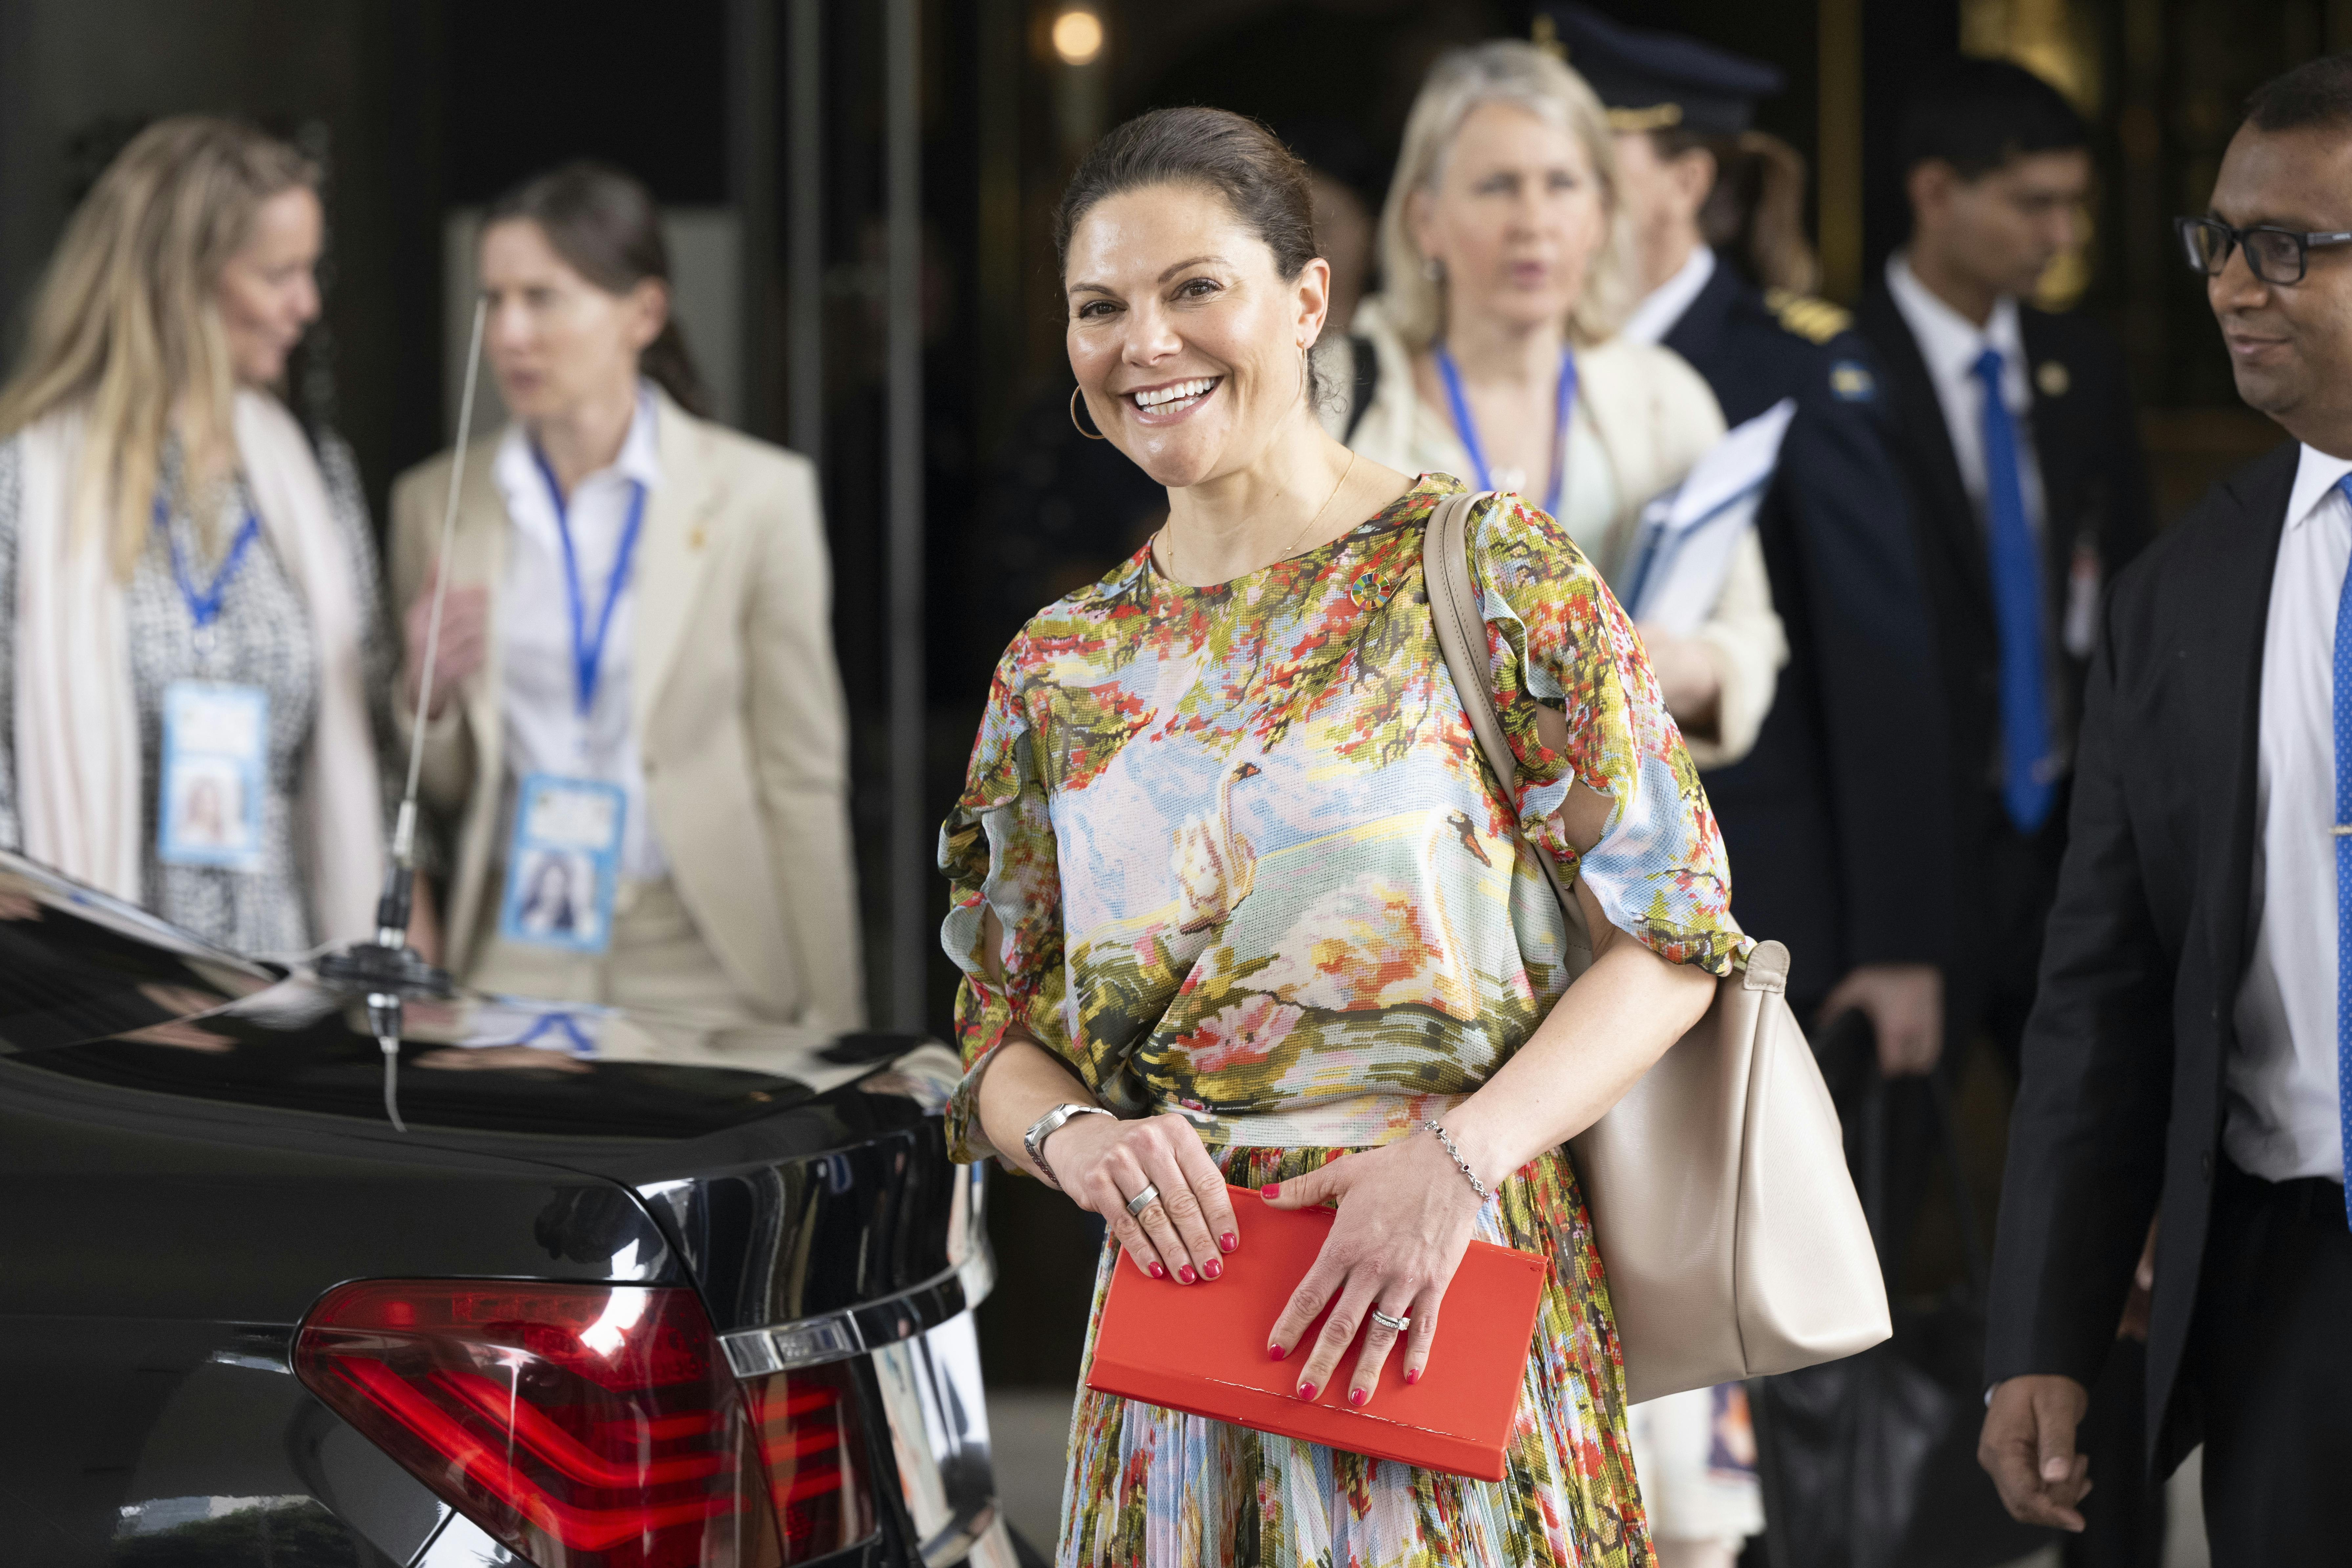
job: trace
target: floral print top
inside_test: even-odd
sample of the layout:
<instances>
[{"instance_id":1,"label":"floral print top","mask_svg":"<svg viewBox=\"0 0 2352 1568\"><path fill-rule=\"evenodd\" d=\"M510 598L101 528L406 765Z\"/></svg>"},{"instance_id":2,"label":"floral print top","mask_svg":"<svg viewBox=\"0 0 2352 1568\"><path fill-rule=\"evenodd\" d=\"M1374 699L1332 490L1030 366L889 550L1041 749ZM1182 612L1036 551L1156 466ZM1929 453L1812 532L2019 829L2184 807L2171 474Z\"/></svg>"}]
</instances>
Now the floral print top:
<instances>
[{"instance_id":1,"label":"floral print top","mask_svg":"<svg viewBox=\"0 0 2352 1568\"><path fill-rule=\"evenodd\" d=\"M1729 916L1730 880L1717 826L1634 630L1597 572L1551 519L1512 495L1482 504L1468 528L1499 708L1519 764L1515 800L1505 805L1435 643L1420 559L1426 518L1459 481L1430 474L1378 515L1330 543L1223 584L1192 589L1163 576L1145 551L1031 620L1000 662L961 796L943 828L940 860L953 887L943 944L964 972L956 1017L966 1077L948 1116L950 1148L963 1160L990 1152L971 1103L990 1055L1015 1024L1067 1062L1102 1103L1122 1115L1184 1111L1210 1142L1272 1147L1360 1147L1381 1142L1479 1087L1524 1040L1564 989L1566 923L1537 867L1517 854L1507 809L1592 891L1612 921L1668 959L1726 974L1751 946ZM1580 859L1554 817L1576 780L1612 799L1603 837ZM1534 721L1538 702L1564 710L1566 752L1547 750ZM1000 984L983 963L984 912L1001 922Z\"/></svg>"}]
</instances>

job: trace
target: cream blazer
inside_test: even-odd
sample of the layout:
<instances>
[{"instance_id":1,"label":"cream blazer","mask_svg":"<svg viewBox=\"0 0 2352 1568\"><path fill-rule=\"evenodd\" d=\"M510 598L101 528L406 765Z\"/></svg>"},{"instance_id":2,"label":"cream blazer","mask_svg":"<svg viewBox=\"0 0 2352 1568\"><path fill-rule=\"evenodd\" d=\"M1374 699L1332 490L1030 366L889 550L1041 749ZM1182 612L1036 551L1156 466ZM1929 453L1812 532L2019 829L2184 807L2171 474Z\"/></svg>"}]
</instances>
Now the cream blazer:
<instances>
[{"instance_id":1,"label":"cream blazer","mask_svg":"<svg viewBox=\"0 0 2352 1568\"><path fill-rule=\"evenodd\" d=\"M679 898L730 977L761 1015L838 1029L863 1026L865 1002L849 825L846 710L832 644L829 565L814 468L803 458L693 416L656 391L662 485L648 497L639 540L633 632L633 703L651 817ZM448 969L462 977L472 965L497 889L484 886L501 854L503 786L499 601L513 525L492 474L498 434L470 446L448 563L451 585L489 590L488 659L427 730L421 794L440 815L458 824L447 892ZM428 578L447 489L451 455L446 452L403 474L393 490L391 575L395 605L408 605Z\"/></svg>"},{"instance_id":2,"label":"cream blazer","mask_svg":"<svg viewBox=\"0 0 2352 1568\"><path fill-rule=\"evenodd\" d=\"M1576 351L1580 386L1570 430L1567 484L1559 521L1613 584L1626 563L1642 509L1653 497L1680 482L1698 458L1725 434L1725 422L1710 388L1685 360L1662 347L1618 339ZM1774 608L1761 546L1752 529L1740 545L1714 611L1696 635L1716 649L1721 683L1716 736L1685 738L1696 766L1709 770L1739 762L1753 747L1776 694L1778 674L1789 658L1784 627ZM1372 343L1380 370L1371 403L1356 425L1350 446L1369 458L1410 475L1436 470L1472 481L1469 459L1450 425L1417 395L1409 351L1375 297L1360 304L1349 331ZM1335 334L1317 349L1317 364L1326 384L1348 389L1354 371L1345 338ZM1341 436L1352 410L1341 400L1320 410L1327 428Z\"/></svg>"}]
</instances>

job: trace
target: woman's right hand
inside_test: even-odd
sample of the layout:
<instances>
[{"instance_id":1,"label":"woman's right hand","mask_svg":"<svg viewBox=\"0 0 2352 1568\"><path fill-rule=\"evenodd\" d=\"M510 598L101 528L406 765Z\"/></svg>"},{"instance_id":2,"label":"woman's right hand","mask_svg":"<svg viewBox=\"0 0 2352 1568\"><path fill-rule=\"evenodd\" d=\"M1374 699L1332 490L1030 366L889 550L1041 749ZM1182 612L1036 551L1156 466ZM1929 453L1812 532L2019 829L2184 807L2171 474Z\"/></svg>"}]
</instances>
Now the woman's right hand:
<instances>
[{"instance_id":1,"label":"woman's right hand","mask_svg":"<svg viewBox=\"0 0 2352 1568\"><path fill-rule=\"evenodd\" d=\"M1238 1229L1223 1175L1209 1157L1193 1125L1181 1115L1169 1113L1132 1121L1100 1116L1075 1116L1048 1138L1045 1152L1066 1194L1083 1208L1101 1215L1136 1266L1155 1279L1172 1274L1182 1285L1218 1279L1223 1271L1221 1257L1239 1247ZM1157 1188L1160 1200L1145 1207L1139 1222L1126 1206L1148 1184Z\"/></svg>"},{"instance_id":2,"label":"woman's right hand","mask_svg":"<svg viewBox=\"0 0 2352 1568\"><path fill-rule=\"evenodd\" d=\"M451 587L444 603L439 637L436 649L431 711L417 714L425 722L439 718L457 686L485 666L488 643L488 589L477 586ZM421 691L425 647L428 637L433 597L440 569L436 563L405 614L403 688L411 710L415 712Z\"/></svg>"}]
</instances>

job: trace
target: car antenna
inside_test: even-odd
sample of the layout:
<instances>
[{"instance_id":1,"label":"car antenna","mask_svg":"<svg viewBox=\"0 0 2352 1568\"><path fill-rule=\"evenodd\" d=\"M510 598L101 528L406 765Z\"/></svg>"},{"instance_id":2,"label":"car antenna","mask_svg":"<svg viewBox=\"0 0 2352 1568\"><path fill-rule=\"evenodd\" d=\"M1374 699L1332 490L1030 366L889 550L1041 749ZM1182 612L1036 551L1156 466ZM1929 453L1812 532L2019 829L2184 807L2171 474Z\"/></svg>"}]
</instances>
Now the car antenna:
<instances>
[{"instance_id":1,"label":"car antenna","mask_svg":"<svg viewBox=\"0 0 2352 1568\"><path fill-rule=\"evenodd\" d=\"M424 746L435 678L435 665L449 579L446 569L461 491L478 383L488 300L478 298L471 325L454 454L442 524L404 786L391 838L384 885L377 905L373 940L351 943L320 958L320 977L364 987L369 1022L383 1054L384 1113L397 1131L407 1131L398 1110L397 1073L406 994L450 995L449 976L407 946L406 934L414 900L415 830Z\"/></svg>"}]
</instances>

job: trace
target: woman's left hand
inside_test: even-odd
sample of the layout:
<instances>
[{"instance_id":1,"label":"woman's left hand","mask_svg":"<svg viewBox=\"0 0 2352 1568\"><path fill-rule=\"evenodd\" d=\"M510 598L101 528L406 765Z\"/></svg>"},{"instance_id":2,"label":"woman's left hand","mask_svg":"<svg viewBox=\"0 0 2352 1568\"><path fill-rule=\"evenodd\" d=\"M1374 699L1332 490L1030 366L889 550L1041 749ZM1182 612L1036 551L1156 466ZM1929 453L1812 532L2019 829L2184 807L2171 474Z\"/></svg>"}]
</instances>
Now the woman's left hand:
<instances>
[{"instance_id":1,"label":"woman's left hand","mask_svg":"<svg viewBox=\"0 0 2352 1568\"><path fill-rule=\"evenodd\" d=\"M1339 1215L1315 1264L1300 1282L1273 1328L1268 1352L1279 1360L1295 1352L1303 1334L1328 1304L1331 1309L1299 1375L1298 1394L1309 1401L1333 1383L1340 1359L1362 1331L1364 1344L1355 1362L1348 1403L1359 1408L1370 1401L1383 1365L1401 1337L1405 1338L1404 1380L1416 1383L1425 1367L1443 1298L1473 1236L1480 1199L1433 1135L1421 1131L1376 1150L1347 1154L1311 1173L1261 1190L1270 1206L1294 1210L1337 1201ZM1370 1317L1375 1309L1412 1324L1402 1336Z\"/></svg>"}]
</instances>

